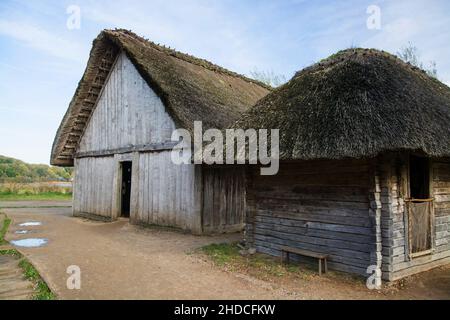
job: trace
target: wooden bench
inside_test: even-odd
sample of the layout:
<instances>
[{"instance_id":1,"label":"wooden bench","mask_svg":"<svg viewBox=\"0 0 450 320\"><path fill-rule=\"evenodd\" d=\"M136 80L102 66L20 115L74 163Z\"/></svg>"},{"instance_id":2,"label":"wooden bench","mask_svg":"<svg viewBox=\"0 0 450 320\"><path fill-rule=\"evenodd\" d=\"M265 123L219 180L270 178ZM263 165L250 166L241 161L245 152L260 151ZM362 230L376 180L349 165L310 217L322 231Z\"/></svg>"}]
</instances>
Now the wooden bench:
<instances>
[{"instance_id":1,"label":"wooden bench","mask_svg":"<svg viewBox=\"0 0 450 320\"><path fill-rule=\"evenodd\" d=\"M291 253L299 255L304 256L310 257L318 259L318 265L319 275L322 275L322 262L323 260L324 269L324 273L327 273L328 270L327 265L327 261L328 255L300 249L284 246L280 248L282 253L281 258L282 264L286 263L284 262L289 263L289 256Z\"/></svg>"}]
</instances>

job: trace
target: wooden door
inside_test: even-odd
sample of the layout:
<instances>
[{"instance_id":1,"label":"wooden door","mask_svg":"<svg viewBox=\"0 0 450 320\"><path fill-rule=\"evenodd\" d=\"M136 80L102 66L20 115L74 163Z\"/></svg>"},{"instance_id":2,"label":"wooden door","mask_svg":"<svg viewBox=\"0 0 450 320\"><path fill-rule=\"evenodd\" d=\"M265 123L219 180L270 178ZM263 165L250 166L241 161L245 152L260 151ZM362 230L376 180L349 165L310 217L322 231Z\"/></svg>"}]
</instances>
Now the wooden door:
<instances>
[{"instance_id":1,"label":"wooden door","mask_svg":"<svg viewBox=\"0 0 450 320\"><path fill-rule=\"evenodd\" d=\"M425 157L417 155L410 155L409 162L409 194L410 198L407 200L409 251L410 257L418 256L429 253L432 248L432 227L433 205L430 183L430 160Z\"/></svg>"},{"instance_id":2,"label":"wooden door","mask_svg":"<svg viewBox=\"0 0 450 320\"><path fill-rule=\"evenodd\" d=\"M212 167L204 166L203 171L203 197L202 220L203 232L216 232L237 231L243 228L245 209L245 178L243 166Z\"/></svg>"},{"instance_id":3,"label":"wooden door","mask_svg":"<svg viewBox=\"0 0 450 320\"><path fill-rule=\"evenodd\" d=\"M409 226L409 235L410 255L414 257L423 253L427 253L432 247L431 238L432 240L431 234L432 226L431 224L432 208L433 203L431 199L427 199L423 200L413 200L408 202Z\"/></svg>"}]
</instances>

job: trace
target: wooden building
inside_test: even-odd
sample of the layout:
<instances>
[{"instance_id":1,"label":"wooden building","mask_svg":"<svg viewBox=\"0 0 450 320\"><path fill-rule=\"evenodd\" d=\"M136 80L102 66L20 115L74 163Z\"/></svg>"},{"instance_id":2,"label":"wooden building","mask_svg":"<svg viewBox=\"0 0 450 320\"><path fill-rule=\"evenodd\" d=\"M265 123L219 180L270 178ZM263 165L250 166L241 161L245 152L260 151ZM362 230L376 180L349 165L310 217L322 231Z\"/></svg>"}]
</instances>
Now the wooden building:
<instances>
[{"instance_id":1,"label":"wooden building","mask_svg":"<svg viewBox=\"0 0 450 320\"><path fill-rule=\"evenodd\" d=\"M175 143L171 141L172 132L177 128L193 130L194 121L202 121L203 129L228 127L245 111L269 92L269 88L260 83L224 69L211 63L155 44L124 30L104 30L93 43L86 70L59 128L52 149L51 164L62 166L75 166L73 205L73 215L113 221L121 216L130 218L131 223L153 224L177 227L196 233L240 230L243 226L244 204L244 176L242 168L229 167L215 169L192 164L176 165L171 161L171 151Z\"/></svg>"},{"instance_id":2,"label":"wooden building","mask_svg":"<svg viewBox=\"0 0 450 320\"><path fill-rule=\"evenodd\" d=\"M261 176L258 168L250 166L247 176L246 237L249 245L264 253L280 255L282 245L329 255L329 267L338 270L365 275L369 266L381 268L383 279L391 281L450 262L450 88L416 68L387 53L374 50L350 49L338 53L297 73L290 82L278 88L261 100L238 121L234 127L280 129L280 172L274 176Z\"/></svg>"}]
</instances>

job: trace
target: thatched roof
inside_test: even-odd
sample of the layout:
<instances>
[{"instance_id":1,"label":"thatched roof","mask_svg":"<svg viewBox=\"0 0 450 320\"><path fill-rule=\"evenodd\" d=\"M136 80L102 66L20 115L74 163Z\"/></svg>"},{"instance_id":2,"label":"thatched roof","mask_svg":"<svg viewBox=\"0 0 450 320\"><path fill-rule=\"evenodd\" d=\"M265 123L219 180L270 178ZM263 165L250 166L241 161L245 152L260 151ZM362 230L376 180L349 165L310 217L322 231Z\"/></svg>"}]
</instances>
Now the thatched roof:
<instances>
[{"instance_id":1,"label":"thatched roof","mask_svg":"<svg viewBox=\"0 0 450 320\"><path fill-rule=\"evenodd\" d=\"M407 150L421 151L430 156L450 156L450 88L437 80L428 76L425 72L404 62L388 53L370 49L349 49L338 53L318 63L299 72L287 83L262 99L244 115L234 126L241 128L257 128L280 129L280 159L334 159L372 157L386 151Z\"/></svg>"},{"instance_id":2,"label":"thatched roof","mask_svg":"<svg viewBox=\"0 0 450 320\"><path fill-rule=\"evenodd\" d=\"M53 145L51 157L51 164L69 166L73 164L73 156L90 116L94 110L98 96L118 54L123 51L136 67L140 74L160 97L178 127L192 130L194 121L201 120L204 128L224 128L234 123L241 113L245 111L268 93L271 88L259 82L227 70L209 62L153 43L125 30L104 30L94 41L87 67L73 98L58 130Z\"/></svg>"}]
</instances>

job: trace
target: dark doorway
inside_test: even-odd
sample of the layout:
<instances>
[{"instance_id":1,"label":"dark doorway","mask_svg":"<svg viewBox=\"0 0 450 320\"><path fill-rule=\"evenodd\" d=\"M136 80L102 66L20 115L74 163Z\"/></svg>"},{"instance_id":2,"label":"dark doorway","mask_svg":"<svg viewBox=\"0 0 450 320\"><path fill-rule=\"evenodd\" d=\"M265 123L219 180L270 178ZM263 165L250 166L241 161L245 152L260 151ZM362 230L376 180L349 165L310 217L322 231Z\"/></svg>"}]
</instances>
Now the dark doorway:
<instances>
[{"instance_id":1,"label":"dark doorway","mask_svg":"<svg viewBox=\"0 0 450 320\"><path fill-rule=\"evenodd\" d=\"M410 256L413 257L426 253L432 248L431 237L431 212L433 204L433 200L430 197L430 172L429 159L418 156L411 156L409 162L410 172L409 170L410 194L410 200L408 203L409 229L409 234Z\"/></svg>"},{"instance_id":2,"label":"dark doorway","mask_svg":"<svg viewBox=\"0 0 450 320\"><path fill-rule=\"evenodd\" d=\"M131 188L132 168L132 164L131 160L126 162L121 162L122 173L121 196L121 216L124 217L129 217L130 215Z\"/></svg>"},{"instance_id":3,"label":"dark doorway","mask_svg":"<svg viewBox=\"0 0 450 320\"><path fill-rule=\"evenodd\" d=\"M415 156L411 156L410 159L410 197L414 199L427 199L430 197L429 176L429 162L427 158L423 157Z\"/></svg>"}]
</instances>

